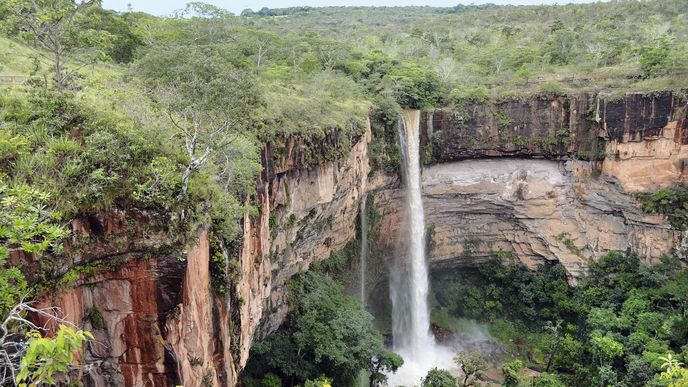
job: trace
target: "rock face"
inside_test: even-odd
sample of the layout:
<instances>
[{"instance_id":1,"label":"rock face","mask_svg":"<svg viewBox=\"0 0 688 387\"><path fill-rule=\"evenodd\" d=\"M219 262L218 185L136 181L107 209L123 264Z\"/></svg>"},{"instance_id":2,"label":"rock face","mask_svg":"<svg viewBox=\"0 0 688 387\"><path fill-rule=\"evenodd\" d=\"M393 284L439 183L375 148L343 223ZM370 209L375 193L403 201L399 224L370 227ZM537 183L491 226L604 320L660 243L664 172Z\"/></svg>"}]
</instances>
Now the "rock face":
<instances>
[{"instance_id":1,"label":"rock face","mask_svg":"<svg viewBox=\"0 0 688 387\"><path fill-rule=\"evenodd\" d=\"M546 260L559 260L567 269L572 282L580 275L589 259L595 259L612 250L632 250L650 261L675 250L681 242L681 233L671 229L664 217L644 214L630 193L652 191L675 183L686 182L686 161L688 157L688 123L685 97L668 93L650 95L630 94L614 100L597 95L585 95L473 105L458 109L442 109L424 113L421 122L423 157L427 166L423 174L423 187L426 216L429 259L434 270L450 266L467 266L495 255L509 256L532 267ZM403 242L404 214L400 212L402 191L397 188L398 182L377 178L375 201L382 213L381 236L374 248L387 265L404 253Z\"/></svg>"},{"instance_id":2,"label":"rock face","mask_svg":"<svg viewBox=\"0 0 688 387\"><path fill-rule=\"evenodd\" d=\"M338 161L331 161L310 169L298 169L289 157L277 165L268 165L261 179L261 216L253 220L247 215L244 220L244 245L241 255L242 276L239 286L239 296L244 302L241 307L240 364L245 366L251 345L256 337L262 337L278 328L288 313L286 302L286 282L296 274L306 271L312 263L327 258L334 251L341 249L355 236L356 228L355 222L369 173L367 144L370 140L369 128L345 158Z\"/></svg>"},{"instance_id":3,"label":"rock face","mask_svg":"<svg viewBox=\"0 0 688 387\"><path fill-rule=\"evenodd\" d=\"M603 172L608 175L616 177L624 189L629 192L645 192L676 183L686 183L688 176L688 147L686 137L688 133L688 120L670 122L653 136L647 136L641 141L613 140L608 143L606 148L609 155L603 162Z\"/></svg>"},{"instance_id":4,"label":"rock face","mask_svg":"<svg viewBox=\"0 0 688 387\"><path fill-rule=\"evenodd\" d=\"M125 247L119 263L111 268L100 268L100 274L81 275L70 291L46 297L42 304L59 306L64 318L94 333L96 340L88 346L85 356L87 362L94 365L84 377L85 384L96 386L125 385L130 386L159 385L201 385L206 382L235 384L236 376L231 369L233 361L222 348L229 345L230 338L221 328L217 316L226 305L214 309L209 279L208 231L203 229L195 243L185 255L185 261L179 259L179 251L170 250L167 254L143 254L133 246ZM123 215L106 218L104 225L110 227L102 237L116 240L123 235ZM90 265L96 267L94 263L113 257L91 256ZM92 228L85 229L78 223L73 228L93 232Z\"/></svg>"},{"instance_id":5,"label":"rock face","mask_svg":"<svg viewBox=\"0 0 688 387\"><path fill-rule=\"evenodd\" d=\"M576 278L584 268L588 259L595 259L610 251L631 249L650 259L659 257L673 248L680 237L661 216L644 214L637 206L633 197L626 193L613 181L603 176L593 178L591 163L585 162L515 159L493 159L489 160L471 160L435 165L424 170L422 181L428 245L428 258L434 271L450 266L469 266L495 255L509 256L532 267L546 260L557 260L565 266L572 279ZM388 235L379 251L394 251L394 247L399 245L405 221L400 209L403 192L397 188L379 191L375 199L383 216L382 235ZM395 251L397 257L403 252Z\"/></svg>"},{"instance_id":6,"label":"rock face","mask_svg":"<svg viewBox=\"0 0 688 387\"><path fill-rule=\"evenodd\" d=\"M237 258L241 274L236 287L237 298L215 296L210 287L210 258L209 231L205 229L186 247L159 234L138 226L148 223L144 216L134 217L121 211L102 217L75 220L72 225L74 238L67 247L74 257L61 268L62 273L74 271L76 280L67 290L43 296L41 306L59 306L65 319L94 333L97 340L86 349L85 360L94 365L84 377L84 384L91 386L167 386L236 385L238 371L246 363L253 340L277 329L287 314L285 283L294 275L306 271L313 262L324 259L355 237L357 215L369 172L367 151L370 129L358 139L346 157L311 168L299 168L299 151L275 163L268 145L265 150L264 171L259 181L259 216L245 215L243 223L243 243Z\"/></svg>"},{"instance_id":7,"label":"rock face","mask_svg":"<svg viewBox=\"0 0 688 387\"><path fill-rule=\"evenodd\" d=\"M422 136L425 160L431 163L456 161L470 158L505 157L549 158L553 159L577 157L586 160L600 160L619 157L626 159L633 158L646 160L656 158L678 163L673 169L683 171L683 154L678 150L688 143L688 121L686 117L686 98L672 93L654 94L628 94L620 98L612 100L603 96L586 94L568 97L541 97L525 101L511 101L494 104L471 105L460 109L443 109L425 113L421 123ZM642 150L638 147L626 150L622 144L651 144L660 139L669 140L649 147L656 149Z\"/></svg>"}]
</instances>

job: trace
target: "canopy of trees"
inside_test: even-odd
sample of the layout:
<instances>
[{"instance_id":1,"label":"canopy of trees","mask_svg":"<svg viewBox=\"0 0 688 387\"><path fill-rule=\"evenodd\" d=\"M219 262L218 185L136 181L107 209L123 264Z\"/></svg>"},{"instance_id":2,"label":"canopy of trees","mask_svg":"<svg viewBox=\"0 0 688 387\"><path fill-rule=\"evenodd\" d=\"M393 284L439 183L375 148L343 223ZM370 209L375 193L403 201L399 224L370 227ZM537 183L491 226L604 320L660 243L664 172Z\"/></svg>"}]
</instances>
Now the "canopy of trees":
<instances>
[{"instance_id":1,"label":"canopy of trees","mask_svg":"<svg viewBox=\"0 0 688 387\"><path fill-rule=\"evenodd\" d=\"M292 281L290 285L290 300L291 312L286 322L279 331L253 346L251 352L251 360L245 371L252 377L259 378L269 373L277 374L290 384L298 384L325 375L333 380L336 385L353 385L358 379L360 371L367 371L370 375L371 385L380 386L386 379L386 373L394 371L404 363L399 356L385 349L381 335L373 326L373 318L353 298L343 295L341 285L326 275L313 272L309 272Z\"/></svg>"}]
</instances>

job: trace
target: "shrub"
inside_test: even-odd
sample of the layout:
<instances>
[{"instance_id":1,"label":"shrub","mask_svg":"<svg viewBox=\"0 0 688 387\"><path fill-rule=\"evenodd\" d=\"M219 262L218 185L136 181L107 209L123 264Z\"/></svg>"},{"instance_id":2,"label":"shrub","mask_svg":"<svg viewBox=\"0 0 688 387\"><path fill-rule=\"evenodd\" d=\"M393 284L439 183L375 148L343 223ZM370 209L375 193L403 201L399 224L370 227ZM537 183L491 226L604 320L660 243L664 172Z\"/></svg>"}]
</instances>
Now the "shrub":
<instances>
[{"instance_id":1,"label":"shrub","mask_svg":"<svg viewBox=\"0 0 688 387\"><path fill-rule=\"evenodd\" d=\"M515 360L514 361L507 363L502 366L502 371L504 375L504 381L503 385L506 387L517 387L521 381L520 372L524 366L521 360Z\"/></svg>"},{"instance_id":2,"label":"shrub","mask_svg":"<svg viewBox=\"0 0 688 387\"><path fill-rule=\"evenodd\" d=\"M565 94L563 86L558 81L554 80L550 80L543 82L540 86L540 90L542 94L549 96L559 96Z\"/></svg>"},{"instance_id":3,"label":"shrub","mask_svg":"<svg viewBox=\"0 0 688 387\"><path fill-rule=\"evenodd\" d=\"M418 109L424 109L433 107L438 105L443 98L445 86L437 74L433 69L424 66L417 63L409 63L395 68L388 73L383 80L394 92L397 101L403 108Z\"/></svg>"},{"instance_id":4,"label":"shrub","mask_svg":"<svg viewBox=\"0 0 688 387\"><path fill-rule=\"evenodd\" d=\"M456 379L447 371L442 369L434 368L433 367L421 381L421 387L456 387Z\"/></svg>"},{"instance_id":5,"label":"shrub","mask_svg":"<svg viewBox=\"0 0 688 387\"><path fill-rule=\"evenodd\" d=\"M258 386L261 387L281 387L282 385L282 380L276 375L272 373L268 373L259 381Z\"/></svg>"},{"instance_id":6,"label":"shrub","mask_svg":"<svg viewBox=\"0 0 688 387\"><path fill-rule=\"evenodd\" d=\"M467 104L478 104L483 103L487 101L489 97L488 90L483 86L479 86L473 87L467 86L453 89L450 94L452 102L458 107L463 106Z\"/></svg>"},{"instance_id":7,"label":"shrub","mask_svg":"<svg viewBox=\"0 0 688 387\"><path fill-rule=\"evenodd\" d=\"M660 189L653 193L647 194L645 193L637 195L644 211L650 213L661 213L667 215L672 226L680 230L684 230L688 224L688 187L679 184L669 187Z\"/></svg>"}]
</instances>

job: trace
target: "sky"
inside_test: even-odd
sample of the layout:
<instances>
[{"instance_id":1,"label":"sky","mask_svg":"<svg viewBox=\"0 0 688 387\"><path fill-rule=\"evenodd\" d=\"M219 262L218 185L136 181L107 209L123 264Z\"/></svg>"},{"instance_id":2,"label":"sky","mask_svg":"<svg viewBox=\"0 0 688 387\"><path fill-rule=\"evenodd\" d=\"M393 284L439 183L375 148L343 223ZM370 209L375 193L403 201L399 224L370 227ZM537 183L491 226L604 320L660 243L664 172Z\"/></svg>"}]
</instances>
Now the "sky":
<instances>
[{"instance_id":1,"label":"sky","mask_svg":"<svg viewBox=\"0 0 688 387\"><path fill-rule=\"evenodd\" d=\"M546 4L588 3L594 0L494 0L482 1L474 0L470 1L452 0L327 0L323 1L303 0L204 0L204 2L216 5L236 14L247 8L251 8L256 11L264 7L275 8L281 8L293 6L398 6L419 5L440 6L445 7L454 6L460 3L465 4L473 3L478 4L485 3L523 5ZM135 11L141 11L157 15L170 15L174 10L181 9L191 0L103 0L103 7L120 11L126 10L129 3Z\"/></svg>"}]
</instances>

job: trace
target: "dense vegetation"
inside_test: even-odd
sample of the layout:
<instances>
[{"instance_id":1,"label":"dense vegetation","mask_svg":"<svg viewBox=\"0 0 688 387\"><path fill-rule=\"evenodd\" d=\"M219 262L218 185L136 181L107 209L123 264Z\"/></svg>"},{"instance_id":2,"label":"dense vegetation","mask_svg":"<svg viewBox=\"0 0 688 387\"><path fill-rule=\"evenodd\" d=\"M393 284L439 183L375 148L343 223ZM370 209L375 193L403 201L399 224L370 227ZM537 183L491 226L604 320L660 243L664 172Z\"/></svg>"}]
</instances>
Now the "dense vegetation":
<instances>
[{"instance_id":1,"label":"dense vegetation","mask_svg":"<svg viewBox=\"0 0 688 387\"><path fill-rule=\"evenodd\" d=\"M320 54L340 59L335 65L355 77L384 80L390 68L379 67L382 59L394 67L394 63L411 64L435 71L454 98L496 97L511 93L519 95L545 88L577 92L584 90L608 91L619 87L624 92L635 89L685 86L686 50L685 2L678 0L662 1L621 1L575 5L522 7L485 5L444 8L422 7L327 7L295 12L288 17L274 18L252 15L246 18L251 24L272 30L287 32L298 30L315 33L341 42L340 47L333 47ZM394 89L395 82L381 82L376 87Z\"/></svg>"},{"instance_id":2,"label":"dense vegetation","mask_svg":"<svg viewBox=\"0 0 688 387\"><path fill-rule=\"evenodd\" d=\"M337 385L356 385L363 370L371 386L385 385L386 373L396 370L404 362L399 356L385 349L381 334L373 328L373 317L354 299L343 294L341 285L327 275L315 270L291 280L289 298L291 313L279 331L254 344L251 350L250 361L246 369L245 385L266 386L267 378L280 380L289 385L302 384L324 376L330 378Z\"/></svg>"},{"instance_id":3,"label":"dense vegetation","mask_svg":"<svg viewBox=\"0 0 688 387\"><path fill-rule=\"evenodd\" d=\"M440 308L435 314L470 318L489 323L491 333L508 346L512 354L533 368L554 374L566 385L663 386L671 384L671 377L659 376L665 371L668 353L676 360L685 362L688 355L688 270L682 269L677 258L667 258L657 265L644 264L634 254L613 252L590 264L589 272L575 288L568 285L563 267L558 264L545 264L533 272L523 265L494 260L460 276L451 274L434 279L433 283ZM686 381L677 376L674 382Z\"/></svg>"},{"instance_id":4,"label":"dense vegetation","mask_svg":"<svg viewBox=\"0 0 688 387\"><path fill-rule=\"evenodd\" d=\"M666 215L674 228L681 230L685 230L688 223L688 187L677 184L670 187L664 188L651 193L644 193L637 195L642 204L643 210L649 213L660 213Z\"/></svg>"}]
</instances>

